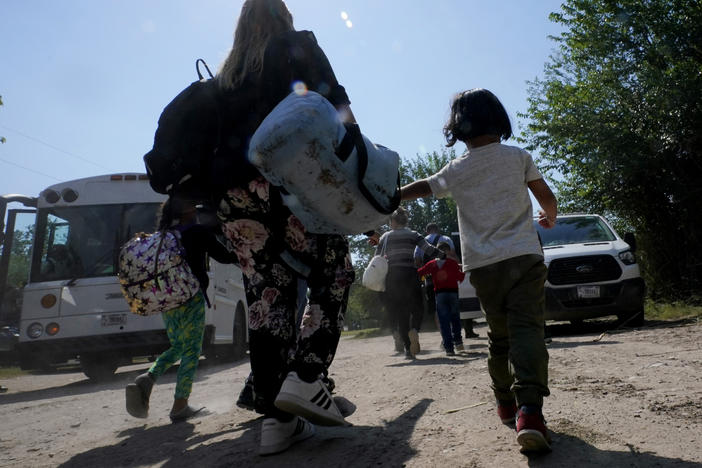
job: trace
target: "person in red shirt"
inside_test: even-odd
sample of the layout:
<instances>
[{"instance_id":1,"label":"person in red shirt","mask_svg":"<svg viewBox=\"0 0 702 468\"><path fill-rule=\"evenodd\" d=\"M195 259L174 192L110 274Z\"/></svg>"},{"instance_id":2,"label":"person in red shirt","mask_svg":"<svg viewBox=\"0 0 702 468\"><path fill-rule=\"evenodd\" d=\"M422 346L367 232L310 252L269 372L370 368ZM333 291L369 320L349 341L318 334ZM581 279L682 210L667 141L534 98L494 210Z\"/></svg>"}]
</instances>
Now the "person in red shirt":
<instances>
[{"instance_id":1,"label":"person in red shirt","mask_svg":"<svg viewBox=\"0 0 702 468\"><path fill-rule=\"evenodd\" d=\"M436 259L429 262L417 270L420 276L432 276L435 295L437 313L446 356L455 356L454 345L456 350L463 351L461 322L458 307L459 298L458 293L458 285L466 277L453 255L449 243L442 242L436 247L447 254L446 259Z\"/></svg>"}]
</instances>

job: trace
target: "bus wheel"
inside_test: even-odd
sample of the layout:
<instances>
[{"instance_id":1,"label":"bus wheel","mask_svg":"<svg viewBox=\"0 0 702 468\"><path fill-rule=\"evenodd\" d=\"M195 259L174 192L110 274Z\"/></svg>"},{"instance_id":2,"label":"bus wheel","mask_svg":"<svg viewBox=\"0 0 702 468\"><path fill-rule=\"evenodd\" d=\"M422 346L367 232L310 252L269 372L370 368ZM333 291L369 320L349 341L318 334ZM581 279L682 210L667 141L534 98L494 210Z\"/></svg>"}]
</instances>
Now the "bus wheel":
<instances>
[{"instance_id":1,"label":"bus wheel","mask_svg":"<svg viewBox=\"0 0 702 468\"><path fill-rule=\"evenodd\" d=\"M237 308L234 324L232 337L233 337L232 353L234 360L242 359L246 356L246 352L248 348L247 337L247 330L246 315L241 303Z\"/></svg>"},{"instance_id":2,"label":"bus wheel","mask_svg":"<svg viewBox=\"0 0 702 468\"><path fill-rule=\"evenodd\" d=\"M91 380L98 382L110 379L114 374L118 366L118 359L114 356L102 354L91 354L80 355L80 362L83 373Z\"/></svg>"}]
</instances>

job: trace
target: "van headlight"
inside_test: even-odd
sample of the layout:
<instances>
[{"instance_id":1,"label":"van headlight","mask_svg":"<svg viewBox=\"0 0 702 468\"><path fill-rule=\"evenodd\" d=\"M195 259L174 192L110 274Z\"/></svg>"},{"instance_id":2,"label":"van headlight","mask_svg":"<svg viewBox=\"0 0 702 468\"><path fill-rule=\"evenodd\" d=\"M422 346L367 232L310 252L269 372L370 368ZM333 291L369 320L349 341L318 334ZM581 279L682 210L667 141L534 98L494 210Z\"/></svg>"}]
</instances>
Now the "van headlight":
<instances>
[{"instance_id":1,"label":"van headlight","mask_svg":"<svg viewBox=\"0 0 702 468\"><path fill-rule=\"evenodd\" d=\"M27 334L30 338L34 339L38 338L42 335L44 327L39 323L35 322L30 325L27 329Z\"/></svg>"},{"instance_id":2,"label":"van headlight","mask_svg":"<svg viewBox=\"0 0 702 468\"><path fill-rule=\"evenodd\" d=\"M629 250L624 251L619 253L619 258L624 264L628 265L635 264L636 262L636 258L633 252Z\"/></svg>"}]
</instances>

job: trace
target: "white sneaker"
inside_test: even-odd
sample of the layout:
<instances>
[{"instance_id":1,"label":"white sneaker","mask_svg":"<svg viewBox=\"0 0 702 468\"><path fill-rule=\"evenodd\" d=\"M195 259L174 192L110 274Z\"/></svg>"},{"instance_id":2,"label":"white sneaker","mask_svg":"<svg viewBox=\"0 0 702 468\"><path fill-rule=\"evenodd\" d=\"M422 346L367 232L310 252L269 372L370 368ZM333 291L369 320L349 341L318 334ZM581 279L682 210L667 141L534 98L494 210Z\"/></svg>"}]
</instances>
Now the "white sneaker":
<instances>
[{"instance_id":1,"label":"white sneaker","mask_svg":"<svg viewBox=\"0 0 702 468\"><path fill-rule=\"evenodd\" d=\"M299 442L311 437L315 434L314 426L304 419L296 416L289 422L282 422L274 418L264 418L261 433L261 442L259 450L259 455L269 455L281 452L285 450L295 443Z\"/></svg>"},{"instance_id":2,"label":"white sneaker","mask_svg":"<svg viewBox=\"0 0 702 468\"><path fill-rule=\"evenodd\" d=\"M348 425L334 401L327 387L318 378L315 382L309 383L305 382L299 378L296 372L289 372L274 403L279 409L305 418L314 424L325 426Z\"/></svg>"}]
</instances>

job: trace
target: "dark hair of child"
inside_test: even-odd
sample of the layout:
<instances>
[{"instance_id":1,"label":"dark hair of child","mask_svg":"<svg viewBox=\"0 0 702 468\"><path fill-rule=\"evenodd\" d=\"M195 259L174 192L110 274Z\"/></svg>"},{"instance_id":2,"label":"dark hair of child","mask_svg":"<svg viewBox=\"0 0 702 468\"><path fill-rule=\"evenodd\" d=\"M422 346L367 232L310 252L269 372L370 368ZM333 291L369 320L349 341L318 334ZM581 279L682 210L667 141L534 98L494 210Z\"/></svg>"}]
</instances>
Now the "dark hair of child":
<instances>
[{"instance_id":1,"label":"dark hair of child","mask_svg":"<svg viewBox=\"0 0 702 468\"><path fill-rule=\"evenodd\" d=\"M490 91L479 87L457 94L451 104L451 113L449 119L444 128L443 132L447 142L447 147L451 147L458 141L465 142L470 139L484 135L495 135L500 137L503 141L509 139L512 135L512 129L507 112L497 97Z\"/></svg>"},{"instance_id":2,"label":"dark hair of child","mask_svg":"<svg viewBox=\"0 0 702 468\"><path fill-rule=\"evenodd\" d=\"M170 196L161 206L158 214L157 229L160 231L169 229L176 221L179 221L184 212L189 208L193 209L193 202L177 195L175 196Z\"/></svg>"}]
</instances>

